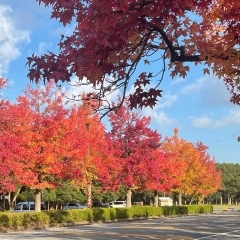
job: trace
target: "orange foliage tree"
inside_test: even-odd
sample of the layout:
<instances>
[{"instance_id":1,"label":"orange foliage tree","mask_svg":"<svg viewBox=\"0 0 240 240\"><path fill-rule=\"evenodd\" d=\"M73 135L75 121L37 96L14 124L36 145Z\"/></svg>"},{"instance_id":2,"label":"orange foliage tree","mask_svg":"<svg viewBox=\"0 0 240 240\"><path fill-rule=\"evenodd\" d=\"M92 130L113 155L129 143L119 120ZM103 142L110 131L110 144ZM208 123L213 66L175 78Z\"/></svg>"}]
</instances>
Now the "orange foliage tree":
<instances>
[{"instance_id":1,"label":"orange foliage tree","mask_svg":"<svg viewBox=\"0 0 240 240\"><path fill-rule=\"evenodd\" d=\"M198 142L195 146L200 153L200 158L199 160L201 164L202 171L197 174L198 178L197 178L193 187L195 188L192 195L196 197L200 203L201 202L202 202L204 198L208 196L208 195L216 192L222 188L222 182L221 171L217 169L214 158L211 158L209 154L207 152L208 147L203 144L202 142Z\"/></svg>"},{"instance_id":2,"label":"orange foliage tree","mask_svg":"<svg viewBox=\"0 0 240 240\"><path fill-rule=\"evenodd\" d=\"M178 130L176 127L174 130L174 135L171 137L166 137L164 141L161 146L163 151L167 153L172 153L168 160L173 163L178 170L176 177L180 182L180 186L176 188L171 189L178 194L178 201L179 205L182 205L182 195L185 194L192 195L195 189L194 186L199 174L201 174L203 170L201 164L199 160L200 154L193 144L183 139L179 139L178 134Z\"/></svg>"},{"instance_id":3,"label":"orange foliage tree","mask_svg":"<svg viewBox=\"0 0 240 240\"><path fill-rule=\"evenodd\" d=\"M94 101L90 100L89 101L85 100L78 106L74 105L70 110L68 121L69 131L68 129L67 145L69 142L69 148L73 152L69 152L66 162L66 170L67 178L72 179L73 183L80 188L84 189L88 197L87 205L91 208L92 202L92 193L91 189L93 181L97 180L106 185L106 179L110 179L109 170L114 161L108 147L108 143L106 137L104 125L100 121L98 114L94 113L94 109L95 105Z\"/></svg>"}]
</instances>

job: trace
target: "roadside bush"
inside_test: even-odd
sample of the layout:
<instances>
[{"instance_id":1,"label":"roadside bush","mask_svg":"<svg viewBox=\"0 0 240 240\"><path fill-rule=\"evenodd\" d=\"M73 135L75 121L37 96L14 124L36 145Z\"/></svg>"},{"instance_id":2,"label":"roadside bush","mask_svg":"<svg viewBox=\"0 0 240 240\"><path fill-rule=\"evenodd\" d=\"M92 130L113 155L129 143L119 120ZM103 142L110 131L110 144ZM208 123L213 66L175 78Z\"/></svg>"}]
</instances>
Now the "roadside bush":
<instances>
[{"instance_id":1,"label":"roadside bush","mask_svg":"<svg viewBox=\"0 0 240 240\"><path fill-rule=\"evenodd\" d=\"M188 210L188 214L206 213L212 213L213 211L213 206L209 204L205 205L189 205L187 206Z\"/></svg>"},{"instance_id":2,"label":"roadside bush","mask_svg":"<svg viewBox=\"0 0 240 240\"><path fill-rule=\"evenodd\" d=\"M89 222L93 221L93 214L91 209L75 209L71 210L67 210L47 211L43 211L49 216L50 220L50 223L74 223L78 222L89 221Z\"/></svg>"},{"instance_id":3,"label":"roadside bush","mask_svg":"<svg viewBox=\"0 0 240 240\"><path fill-rule=\"evenodd\" d=\"M112 220L116 219L116 209L114 208L94 208L92 209L93 213L93 217L94 221L103 221Z\"/></svg>"},{"instance_id":4,"label":"roadside bush","mask_svg":"<svg viewBox=\"0 0 240 240\"><path fill-rule=\"evenodd\" d=\"M10 220L10 227L16 228L24 226L23 224L24 214L24 213L15 214L13 213L8 213Z\"/></svg>"},{"instance_id":5,"label":"roadside bush","mask_svg":"<svg viewBox=\"0 0 240 240\"><path fill-rule=\"evenodd\" d=\"M179 206L179 213L182 215L187 215L189 211L188 210L188 206Z\"/></svg>"},{"instance_id":6,"label":"roadside bush","mask_svg":"<svg viewBox=\"0 0 240 240\"><path fill-rule=\"evenodd\" d=\"M73 222L81 222L85 221L92 222L94 219L93 215L93 211L90 209L75 209L73 210L69 210L71 211L67 210L67 211L71 212L72 215L71 220L73 220Z\"/></svg>"},{"instance_id":7,"label":"roadside bush","mask_svg":"<svg viewBox=\"0 0 240 240\"><path fill-rule=\"evenodd\" d=\"M44 213L48 215L50 219L50 222L53 223L64 223L68 221L71 217L71 215L70 211L60 210L55 210L57 211L51 210L49 211L44 211Z\"/></svg>"},{"instance_id":8,"label":"roadside bush","mask_svg":"<svg viewBox=\"0 0 240 240\"><path fill-rule=\"evenodd\" d=\"M161 207L157 207L147 206L145 207L146 209L146 216L149 217L158 217L163 216L163 208Z\"/></svg>"},{"instance_id":9,"label":"roadside bush","mask_svg":"<svg viewBox=\"0 0 240 240\"><path fill-rule=\"evenodd\" d=\"M135 206L131 208L99 208L87 209L65 210L54 210L38 212L18 213L0 213L0 227L3 228L35 227L41 227L45 225L57 223L61 224L68 223L92 222L93 221L105 221L121 219L127 219L139 217L149 217L172 216L193 214L206 213L213 213L213 205L186 205L184 206L164 206L160 207L144 206Z\"/></svg>"},{"instance_id":10,"label":"roadside bush","mask_svg":"<svg viewBox=\"0 0 240 240\"><path fill-rule=\"evenodd\" d=\"M49 224L50 222L50 217L45 213L47 212L34 212L32 213L28 213L20 214L23 216L22 223L23 226L32 227L36 226L40 227L40 226ZM15 215L17 215L16 213Z\"/></svg>"},{"instance_id":11,"label":"roadside bush","mask_svg":"<svg viewBox=\"0 0 240 240\"><path fill-rule=\"evenodd\" d=\"M116 219L121 219L128 218L128 209L130 208L116 208Z\"/></svg>"},{"instance_id":12,"label":"roadside bush","mask_svg":"<svg viewBox=\"0 0 240 240\"><path fill-rule=\"evenodd\" d=\"M12 222L10 218L9 214L1 213L0 216L0 227L10 228L12 224Z\"/></svg>"},{"instance_id":13,"label":"roadside bush","mask_svg":"<svg viewBox=\"0 0 240 240\"><path fill-rule=\"evenodd\" d=\"M162 206L163 211L163 215L166 216L173 216L177 215L182 214L181 211L180 207L176 206Z\"/></svg>"},{"instance_id":14,"label":"roadside bush","mask_svg":"<svg viewBox=\"0 0 240 240\"><path fill-rule=\"evenodd\" d=\"M145 217L147 216L146 207L138 206L134 206L136 207L128 208L127 210L127 214L128 218L141 217Z\"/></svg>"}]
</instances>

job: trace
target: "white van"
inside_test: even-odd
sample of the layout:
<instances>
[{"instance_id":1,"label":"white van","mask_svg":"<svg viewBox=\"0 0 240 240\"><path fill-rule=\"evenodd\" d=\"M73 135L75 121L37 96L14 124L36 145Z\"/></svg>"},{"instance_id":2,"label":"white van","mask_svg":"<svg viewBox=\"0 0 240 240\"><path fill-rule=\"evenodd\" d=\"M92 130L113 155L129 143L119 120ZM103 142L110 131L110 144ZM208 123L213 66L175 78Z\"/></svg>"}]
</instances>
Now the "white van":
<instances>
[{"instance_id":1,"label":"white van","mask_svg":"<svg viewBox=\"0 0 240 240\"><path fill-rule=\"evenodd\" d=\"M20 202L10 211L13 212L24 212L35 211L35 202ZM44 202L42 202L41 205L41 210L46 210L46 207Z\"/></svg>"},{"instance_id":2,"label":"white van","mask_svg":"<svg viewBox=\"0 0 240 240\"><path fill-rule=\"evenodd\" d=\"M125 208L126 206L126 201L113 201L115 202L110 202L109 204L109 208Z\"/></svg>"}]
</instances>

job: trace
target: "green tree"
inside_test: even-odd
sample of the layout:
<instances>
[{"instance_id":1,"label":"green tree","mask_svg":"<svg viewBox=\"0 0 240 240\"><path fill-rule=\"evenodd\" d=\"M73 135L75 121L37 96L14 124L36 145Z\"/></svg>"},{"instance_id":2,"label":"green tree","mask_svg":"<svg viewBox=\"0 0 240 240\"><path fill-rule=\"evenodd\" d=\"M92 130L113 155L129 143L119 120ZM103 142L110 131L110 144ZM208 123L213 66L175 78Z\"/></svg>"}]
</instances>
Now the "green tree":
<instances>
[{"instance_id":1,"label":"green tree","mask_svg":"<svg viewBox=\"0 0 240 240\"><path fill-rule=\"evenodd\" d=\"M53 206L56 202L57 195L56 194L56 190L48 189L44 189L42 193L42 201L43 201L47 203L47 209L49 210L51 206Z\"/></svg>"},{"instance_id":2,"label":"green tree","mask_svg":"<svg viewBox=\"0 0 240 240\"><path fill-rule=\"evenodd\" d=\"M233 204L232 200L236 197L239 192L240 188L240 164L226 163L217 163L217 168L221 170L222 172L222 190L223 198L224 196L227 200L227 204L231 205L232 204Z\"/></svg>"},{"instance_id":3,"label":"green tree","mask_svg":"<svg viewBox=\"0 0 240 240\"><path fill-rule=\"evenodd\" d=\"M86 202L87 198L87 196L83 194L80 190L72 185L67 183L67 184L62 185L61 187L57 187L56 192L56 201L60 203L61 204L67 202L78 202L82 203Z\"/></svg>"},{"instance_id":4,"label":"green tree","mask_svg":"<svg viewBox=\"0 0 240 240\"><path fill-rule=\"evenodd\" d=\"M23 189L18 196L17 199L23 201L34 201L35 199L35 194L33 189L25 188L23 188Z\"/></svg>"}]
</instances>

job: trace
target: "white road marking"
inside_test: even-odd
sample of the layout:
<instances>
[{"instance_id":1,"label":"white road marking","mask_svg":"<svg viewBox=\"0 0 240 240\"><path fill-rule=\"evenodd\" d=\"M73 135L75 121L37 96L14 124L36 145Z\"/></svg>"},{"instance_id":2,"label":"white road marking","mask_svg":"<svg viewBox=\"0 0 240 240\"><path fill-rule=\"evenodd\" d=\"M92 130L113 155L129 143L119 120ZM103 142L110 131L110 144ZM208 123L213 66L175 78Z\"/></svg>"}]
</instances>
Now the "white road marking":
<instances>
[{"instance_id":1,"label":"white road marking","mask_svg":"<svg viewBox=\"0 0 240 240\"><path fill-rule=\"evenodd\" d=\"M238 238L240 238L240 235L234 235L230 233L239 232L239 230L235 230L233 231L223 233L215 234L214 234L207 236L195 239L196 240L209 239L213 237L222 236L228 236Z\"/></svg>"}]
</instances>

